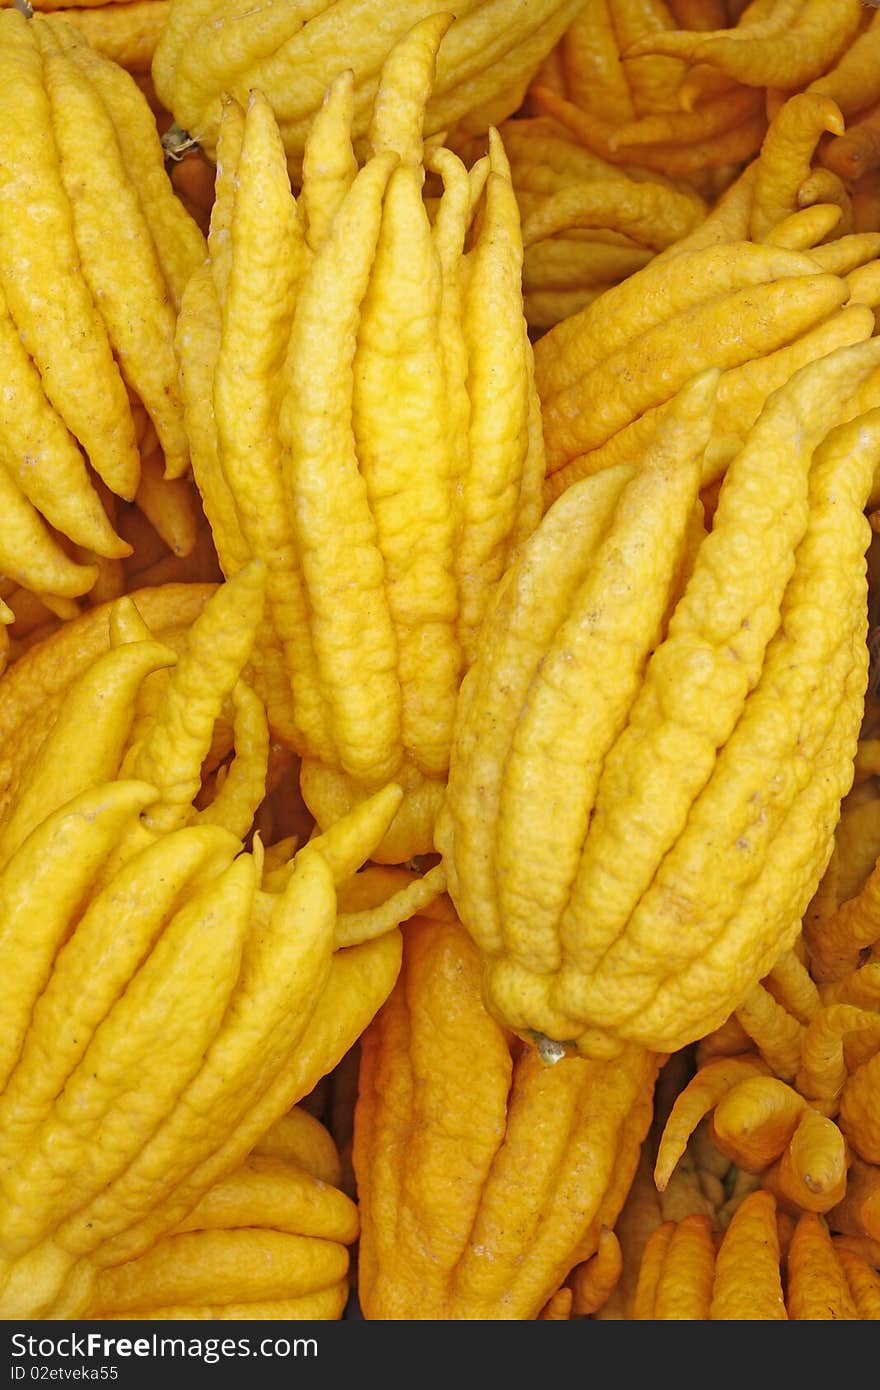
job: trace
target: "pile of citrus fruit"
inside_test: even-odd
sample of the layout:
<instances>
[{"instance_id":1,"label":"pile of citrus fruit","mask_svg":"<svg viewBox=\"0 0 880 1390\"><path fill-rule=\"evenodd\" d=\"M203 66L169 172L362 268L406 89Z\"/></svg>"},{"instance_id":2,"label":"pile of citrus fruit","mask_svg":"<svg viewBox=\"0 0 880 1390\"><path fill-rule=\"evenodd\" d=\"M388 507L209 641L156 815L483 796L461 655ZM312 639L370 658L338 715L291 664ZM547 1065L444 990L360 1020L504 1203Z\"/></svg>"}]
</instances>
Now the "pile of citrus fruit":
<instances>
[{"instance_id":1,"label":"pile of citrus fruit","mask_svg":"<svg viewBox=\"0 0 880 1390\"><path fill-rule=\"evenodd\" d=\"M0 972L0 1317L10 1320L812 1320L880 1318L880 103L880 9L851 0L466 0L450 12L427 0L275 0L240 11L218 0L121 0L73 5L0 5Z\"/></svg>"}]
</instances>

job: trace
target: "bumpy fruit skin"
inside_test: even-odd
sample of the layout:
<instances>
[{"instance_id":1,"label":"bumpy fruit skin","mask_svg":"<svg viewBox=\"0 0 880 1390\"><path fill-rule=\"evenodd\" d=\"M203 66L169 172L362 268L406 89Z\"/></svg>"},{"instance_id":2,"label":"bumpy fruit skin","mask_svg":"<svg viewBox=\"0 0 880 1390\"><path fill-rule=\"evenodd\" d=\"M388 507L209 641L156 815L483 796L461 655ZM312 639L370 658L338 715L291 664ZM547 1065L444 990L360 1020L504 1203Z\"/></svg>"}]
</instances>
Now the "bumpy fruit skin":
<instances>
[{"instance_id":1,"label":"bumpy fruit skin","mask_svg":"<svg viewBox=\"0 0 880 1390\"><path fill-rule=\"evenodd\" d=\"M156 639L130 596L103 613L110 644L90 659L77 652L77 634L61 633L31 658L64 689L54 717L44 721L31 756L12 777L0 820L0 965L8 983L0 1002L0 1317L76 1318L88 1304L98 1269L145 1259L150 1270L169 1261L147 1251L189 1216L209 1190L230 1176L265 1133L347 1053L392 986L400 965L399 917L381 890L339 919L337 897L384 833L403 793L393 785L308 844L244 845L266 789L268 738L265 711L243 676L262 610L265 573L258 560L208 594L177 652ZM348 1265L344 1244L311 1263L302 1249L267 1232L230 1256L225 1239L213 1234L183 1241L192 1293L198 1268L225 1262L230 1275L217 1297L234 1294L233 1268L242 1258L253 1275L279 1257L273 1284L243 1280L239 1292L274 1299L285 1279L294 1297L341 1283ZM234 757L212 800L199 806L202 772L225 703L232 706ZM49 651L56 640L82 668L66 685ZM404 888L403 917L412 909L415 882ZM161 1285L159 1297L177 1297L174 1282Z\"/></svg>"},{"instance_id":2,"label":"bumpy fruit skin","mask_svg":"<svg viewBox=\"0 0 880 1390\"><path fill-rule=\"evenodd\" d=\"M713 31L686 30L655 32L634 43L629 51L634 58L649 54L679 57L695 64L708 64L734 79L752 87L772 87L788 91L796 90L822 76L845 53L863 25L865 10L859 0L842 0L830 7L816 2L795 6L783 2L740 17L738 25Z\"/></svg>"},{"instance_id":3,"label":"bumpy fruit skin","mask_svg":"<svg viewBox=\"0 0 880 1390\"><path fill-rule=\"evenodd\" d=\"M316 1119L296 1107L272 1126L239 1166L209 1189L184 1220L135 1259L99 1269L89 1304L81 1315L86 1320L222 1320L339 1319L349 1294L349 1249L358 1234L357 1205L339 1188L342 1166L332 1137Z\"/></svg>"},{"instance_id":4,"label":"bumpy fruit skin","mask_svg":"<svg viewBox=\"0 0 880 1390\"><path fill-rule=\"evenodd\" d=\"M149 72L156 44L170 12L170 0L111 0L107 3L77 5L45 6L46 10L79 30L92 48L134 74L146 76ZM40 10L45 7L38 2L33 8Z\"/></svg>"},{"instance_id":5,"label":"bumpy fruit skin","mask_svg":"<svg viewBox=\"0 0 880 1390\"><path fill-rule=\"evenodd\" d=\"M531 330L545 330L578 312L609 288L644 267L656 252L683 237L706 216L707 203L692 189L645 176L636 180L580 147L558 124L546 118L515 116L498 127L510 163L512 179L523 223L523 286L525 313ZM470 137L456 147L465 163L484 149L485 137Z\"/></svg>"},{"instance_id":6,"label":"bumpy fruit skin","mask_svg":"<svg viewBox=\"0 0 880 1390\"><path fill-rule=\"evenodd\" d=\"M2 7L0 15L0 378L5 383L0 410L0 567L3 595L13 615L9 633L11 659L57 624L124 592L140 570L142 583L160 582L153 562L177 563L179 577L213 577L210 540L192 479L174 346L176 315L184 283L205 257L205 238L168 179L156 118L134 75L59 13L25 14L17 7ZM161 18L162 0L137 0L76 11L101 24L118 19L121 57L129 20L119 10L153 10Z\"/></svg>"},{"instance_id":7,"label":"bumpy fruit skin","mask_svg":"<svg viewBox=\"0 0 880 1390\"><path fill-rule=\"evenodd\" d=\"M414 917L405 927L404 958L399 982L363 1038L352 1152L360 1202L359 1297L366 1319L537 1319L573 1267L596 1251L603 1227L613 1226L627 1192L650 1121L658 1056L633 1045L612 1063L565 1057L551 1064L502 1028L481 1005L478 954L454 915L438 903L433 918Z\"/></svg>"},{"instance_id":8,"label":"bumpy fruit skin","mask_svg":"<svg viewBox=\"0 0 880 1390\"><path fill-rule=\"evenodd\" d=\"M834 1233L825 1218L813 1212L802 1212L794 1219L787 1217L770 1192L758 1189L745 1196L723 1230L702 1214L664 1222L655 1228L644 1246L631 1316L633 1320L877 1320L880 1309L880 1285L872 1242Z\"/></svg>"},{"instance_id":9,"label":"bumpy fruit skin","mask_svg":"<svg viewBox=\"0 0 880 1390\"><path fill-rule=\"evenodd\" d=\"M463 684L437 844L448 864L450 896L483 955L486 1005L524 1037L536 1031L591 1056L609 1056L626 1040L669 1053L704 1036L738 1009L791 945L830 856L842 797L850 787L867 677L865 552L869 538L864 506L871 485L880 411L858 412L858 389L876 373L879 343L874 339L836 350L799 370L770 397L727 470L709 531L692 525L701 456L713 411L699 398L713 383L697 376L679 397L677 424L645 456L641 469L607 469L563 492L509 569L480 636L480 651Z\"/></svg>"},{"instance_id":10,"label":"bumpy fruit skin","mask_svg":"<svg viewBox=\"0 0 880 1390\"><path fill-rule=\"evenodd\" d=\"M763 92L734 81L705 81L706 67L700 68L693 80L684 61L649 55L632 62L630 53L636 43L682 27L690 20L702 30L727 22L721 0L704 0L688 18L667 3L633 4L593 0L585 4L535 75L527 93L525 109L552 117L554 122L567 128L591 155L643 176L648 172L692 182L711 198L720 194L759 147L767 122Z\"/></svg>"},{"instance_id":11,"label":"bumpy fruit skin","mask_svg":"<svg viewBox=\"0 0 880 1390\"><path fill-rule=\"evenodd\" d=\"M535 364L547 452L547 504L576 479L621 462L637 462L686 376L706 365L721 367L714 424L702 467L704 486L720 479L770 395L800 367L842 346L872 337L880 284L876 217L866 213L860 180L844 181L826 163L826 152L846 140L844 108L830 95L811 88L780 99L756 155L699 222L605 292L570 310L536 343ZM535 229L582 200L555 192L555 176L541 172L539 188L548 190L522 224L527 262L542 246L533 242ZM572 165L562 138L542 142L554 167ZM603 162L600 154L575 146L585 181L588 161ZM545 129L555 124L545 116L505 124ZM662 344L688 340L687 356ZM639 174L639 198L645 198L647 173ZM880 31L875 21L870 32L876 45Z\"/></svg>"},{"instance_id":12,"label":"bumpy fruit skin","mask_svg":"<svg viewBox=\"0 0 880 1390\"><path fill-rule=\"evenodd\" d=\"M0 818L4 815L24 772L54 722L71 684L111 647L108 621L111 603L95 607L63 624L45 641L19 656L4 674L0 689ZM133 592L129 596L148 627L162 643L179 652L184 644L187 632L217 586L209 583L191 584L175 583Z\"/></svg>"},{"instance_id":13,"label":"bumpy fruit skin","mask_svg":"<svg viewBox=\"0 0 880 1390\"><path fill-rule=\"evenodd\" d=\"M227 92L245 105L250 89L260 87L276 111L293 173L299 172L307 132L326 88L345 68L354 71L357 114L355 136L364 139L379 69L387 52L414 24L444 8L432 0L392 0L379 6L365 6L353 0L319 4L290 0L241 15L226 15L222 4L175 0L156 48L152 69L158 95L178 123L212 152L217 138L222 95ZM518 108L527 82L578 11L583 0L536 0L511 5L508 0L464 0L454 8L455 20L446 41L426 119L426 136L472 117L475 129L483 131Z\"/></svg>"},{"instance_id":14,"label":"bumpy fruit skin","mask_svg":"<svg viewBox=\"0 0 880 1390\"><path fill-rule=\"evenodd\" d=\"M402 806L374 859L393 865L434 851L433 828L445 784L460 679L473 657L478 629L509 558L540 518L544 452L522 289L522 243L519 212L501 137L492 129L487 150L469 169L451 149L424 141L424 112L453 23L441 12L414 24L384 59L373 104L364 161L359 165L351 142L360 98L348 71L335 78L308 131L301 191L292 194L277 113L258 89L243 106L227 97L220 125L216 194L208 237L209 258L188 284L176 332L193 469L223 571L229 579L253 556L267 565L267 607L256 650L256 688L264 700L273 734L302 759L301 790L322 830L393 778L405 791Z\"/></svg>"}]
</instances>

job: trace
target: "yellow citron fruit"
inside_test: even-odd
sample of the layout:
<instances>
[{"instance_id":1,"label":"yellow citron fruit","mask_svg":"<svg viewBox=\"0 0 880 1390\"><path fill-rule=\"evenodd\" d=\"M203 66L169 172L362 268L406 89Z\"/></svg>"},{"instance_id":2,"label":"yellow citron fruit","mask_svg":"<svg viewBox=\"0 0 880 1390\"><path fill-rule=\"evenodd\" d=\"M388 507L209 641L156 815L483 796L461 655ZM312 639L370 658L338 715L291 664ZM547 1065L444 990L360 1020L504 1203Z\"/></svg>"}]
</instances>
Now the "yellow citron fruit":
<instances>
[{"instance_id":1,"label":"yellow citron fruit","mask_svg":"<svg viewBox=\"0 0 880 1390\"><path fill-rule=\"evenodd\" d=\"M823 1218L811 1211L791 1216L771 1192L761 1189L746 1194L723 1231L705 1214L664 1221L649 1236L642 1251L631 1319L652 1321L877 1320L880 1290L870 1243L834 1232Z\"/></svg>"},{"instance_id":2,"label":"yellow citron fruit","mask_svg":"<svg viewBox=\"0 0 880 1390\"><path fill-rule=\"evenodd\" d=\"M665 55L716 68L729 77L748 86L776 88L786 92L798 89L828 73L855 40L865 19L865 6L858 0L839 0L830 6L821 0L803 0L803 4L780 0L772 6L755 5L749 18L742 16L738 25L709 32L686 29L649 34L630 45L628 55L633 59L646 55Z\"/></svg>"},{"instance_id":3,"label":"yellow citron fruit","mask_svg":"<svg viewBox=\"0 0 880 1390\"><path fill-rule=\"evenodd\" d=\"M136 1258L100 1268L83 1318L106 1320L234 1319L261 1320L334 1320L341 1317L349 1292L349 1250L359 1229L357 1206L339 1187L341 1163L332 1135L306 1111L296 1107L275 1122L239 1165L208 1189L184 1219Z\"/></svg>"},{"instance_id":4,"label":"yellow citron fruit","mask_svg":"<svg viewBox=\"0 0 880 1390\"><path fill-rule=\"evenodd\" d=\"M205 256L204 237L172 191L152 110L130 74L89 47L77 30L60 19L0 10L0 374L5 386L0 412L0 506L5 517L0 547L0 571L25 589L57 603L84 595L132 549L113 528L113 499L139 502L142 486L154 499L165 473L178 479L190 466L174 347L176 310L185 280ZM142 478L142 454L152 458L153 478ZM194 545L195 535L176 537L178 546Z\"/></svg>"},{"instance_id":5,"label":"yellow citron fruit","mask_svg":"<svg viewBox=\"0 0 880 1390\"><path fill-rule=\"evenodd\" d=\"M245 678L265 599L265 565L256 559L202 600L177 651L154 639L136 604L127 596L103 612L110 639L68 684L31 757L12 782L0 822L0 957L4 978L0 1056L0 1151L4 1180L0 1212L0 1317L77 1317L86 1305L98 1266L135 1260L189 1215L206 1191L235 1168L269 1127L349 1050L392 985L400 962L399 922L443 890L444 870L423 881L405 873L351 897L346 888L385 833L403 794L393 781L295 852L275 851L272 872L263 878L265 855L259 835L244 843L266 786L267 728L264 710ZM214 800L197 810L201 772L226 702L232 706L234 760ZM347 1263L339 1250L332 1264L337 1284Z\"/></svg>"},{"instance_id":6,"label":"yellow citron fruit","mask_svg":"<svg viewBox=\"0 0 880 1390\"><path fill-rule=\"evenodd\" d=\"M275 110L293 175L298 178L308 133L325 90L344 69L352 71L357 112L353 133L360 147L365 145L370 110L384 56L415 24L438 11L436 0L388 0L379 6L365 6L356 1L290 0L240 15L219 0L172 0L169 17L157 44L151 70L158 95L177 122L213 154L217 141L223 95L228 93L244 105L252 88L261 88ZM511 8L507 0L461 0L439 63L437 78L426 112L426 135L434 134L469 116L486 116L483 131L518 108L526 82L579 10L583 0L534 0Z\"/></svg>"},{"instance_id":7,"label":"yellow citron fruit","mask_svg":"<svg viewBox=\"0 0 880 1390\"><path fill-rule=\"evenodd\" d=\"M63 4L59 6L37 0L33 8L75 26L94 50L132 73L147 77L159 36L167 21L170 10L170 0L110 0L106 3Z\"/></svg>"},{"instance_id":8,"label":"yellow citron fruit","mask_svg":"<svg viewBox=\"0 0 880 1390\"><path fill-rule=\"evenodd\" d=\"M579 311L606 290L646 265L655 253L689 233L706 215L707 205L697 192L685 185L675 187L670 180L643 174L635 179L579 146L557 123L542 117L519 116L502 122L499 129L510 164L512 180L523 223L523 284L525 313L531 330L543 330ZM467 162L481 154L486 142L482 136L455 143L457 152Z\"/></svg>"},{"instance_id":9,"label":"yellow citron fruit","mask_svg":"<svg viewBox=\"0 0 880 1390\"><path fill-rule=\"evenodd\" d=\"M710 199L722 191L757 150L767 125L764 92L723 76L703 63L695 71L680 57L645 51L634 58L635 45L662 42L690 20L702 30L727 21L726 7L717 0L702 0L686 16L662 0L634 4L627 0L593 0L583 5L555 48L534 75L527 94L527 109L570 133L590 155L637 175L687 181Z\"/></svg>"},{"instance_id":10,"label":"yellow citron fruit","mask_svg":"<svg viewBox=\"0 0 880 1390\"><path fill-rule=\"evenodd\" d=\"M485 153L470 170L449 148L423 145L425 105L435 80L435 64L454 30L443 13L418 22L385 58L373 107L365 162L359 167L351 142L357 95L349 72L335 79L305 141L302 193L292 194L278 120L265 96L255 89L244 110L231 98L224 106L208 263L189 281L177 336L194 474L227 578L255 556L266 566L266 618L255 648L255 687L265 702L272 732L303 759L302 794L322 829L392 779L404 789L403 804L375 858L396 864L433 850L433 825L444 789L459 681L474 655L477 631L510 555L540 519L544 455L521 286L522 246L518 209L501 140L493 130ZM423 191L429 169L443 189L431 212Z\"/></svg>"},{"instance_id":11,"label":"yellow citron fruit","mask_svg":"<svg viewBox=\"0 0 880 1390\"><path fill-rule=\"evenodd\" d=\"M538 1033L591 1055L611 1055L628 1040L671 1053L721 1025L791 945L830 855L842 797L850 786L867 678L865 553L870 533L864 514L880 433L880 412L856 413L857 389L877 371L880 344L874 339L838 349L798 370L766 403L728 467L708 532L700 523L699 481L718 373L702 373L687 384L639 468L612 468L575 484L554 503L505 576L459 701L446 802L437 831L451 896L483 955L486 1003L504 1022L525 1036Z\"/></svg>"},{"instance_id":12,"label":"yellow citron fruit","mask_svg":"<svg viewBox=\"0 0 880 1390\"><path fill-rule=\"evenodd\" d=\"M211 584L169 584L132 592L121 602L101 605L61 624L49 638L19 656L5 672L0 687L0 823L17 795L19 784L57 717L72 682L110 649L110 613L133 609L144 624L148 635L176 653L182 649L189 629L216 588Z\"/></svg>"},{"instance_id":13,"label":"yellow citron fruit","mask_svg":"<svg viewBox=\"0 0 880 1390\"><path fill-rule=\"evenodd\" d=\"M569 1057L546 1063L534 1047L523 1046L486 1011L480 999L480 955L445 903L407 924L399 982L362 1037L353 1154L361 1219L358 1294L363 1315L369 1320L535 1320L572 1268L597 1250L603 1226L613 1227L627 1193L650 1122L659 1057L633 1045L611 1062Z\"/></svg>"}]
</instances>

